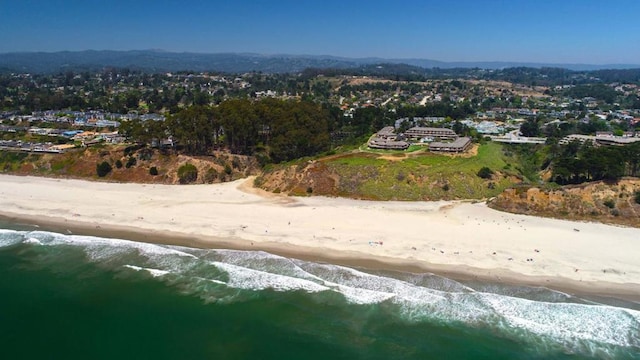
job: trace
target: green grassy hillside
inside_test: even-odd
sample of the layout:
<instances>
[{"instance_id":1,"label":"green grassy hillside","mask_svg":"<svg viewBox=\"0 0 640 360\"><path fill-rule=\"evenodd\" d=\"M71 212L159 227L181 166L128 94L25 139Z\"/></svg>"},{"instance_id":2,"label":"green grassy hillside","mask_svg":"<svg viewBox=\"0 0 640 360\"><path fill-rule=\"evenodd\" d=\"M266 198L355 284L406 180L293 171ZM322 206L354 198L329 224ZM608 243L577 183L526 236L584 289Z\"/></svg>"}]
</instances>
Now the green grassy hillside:
<instances>
[{"instance_id":1,"label":"green grassy hillside","mask_svg":"<svg viewBox=\"0 0 640 360\"><path fill-rule=\"evenodd\" d=\"M279 166L265 172L255 183L268 191L292 193L298 195L313 194L384 200L482 199L495 196L506 188L520 181L521 177L516 168L518 168L516 158L504 154L502 145L494 143L479 145L475 154L455 155L448 155L423 152L407 155L400 152L373 153L359 152L321 158L304 164ZM478 171L485 166L493 171L493 175L487 180L478 176Z\"/></svg>"}]
</instances>

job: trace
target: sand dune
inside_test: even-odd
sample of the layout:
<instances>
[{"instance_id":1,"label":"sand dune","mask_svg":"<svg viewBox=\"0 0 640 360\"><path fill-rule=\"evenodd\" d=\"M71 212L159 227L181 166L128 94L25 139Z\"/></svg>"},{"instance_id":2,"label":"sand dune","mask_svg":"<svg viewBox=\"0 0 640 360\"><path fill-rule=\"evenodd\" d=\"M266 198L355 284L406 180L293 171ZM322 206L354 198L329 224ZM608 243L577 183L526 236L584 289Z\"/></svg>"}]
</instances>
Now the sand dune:
<instances>
[{"instance_id":1,"label":"sand dune","mask_svg":"<svg viewBox=\"0 0 640 360\"><path fill-rule=\"evenodd\" d=\"M261 249L289 255L370 266L453 273L461 276L540 285L582 291L636 295L640 294L640 230L593 223L574 222L503 213L491 209L482 203L448 202L379 202L317 197L293 198L265 193L251 187L247 180L215 185L180 186L109 183L0 175L0 209L4 216L102 236L123 236L148 241L200 246Z\"/></svg>"}]
</instances>

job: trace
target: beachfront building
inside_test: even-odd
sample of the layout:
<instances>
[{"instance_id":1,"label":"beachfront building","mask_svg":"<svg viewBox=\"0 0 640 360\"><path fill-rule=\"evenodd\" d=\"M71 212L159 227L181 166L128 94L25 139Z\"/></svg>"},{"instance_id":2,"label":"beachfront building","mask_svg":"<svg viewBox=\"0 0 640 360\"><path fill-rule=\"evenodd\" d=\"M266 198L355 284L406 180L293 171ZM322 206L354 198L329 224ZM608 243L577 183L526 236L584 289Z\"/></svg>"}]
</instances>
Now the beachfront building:
<instances>
[{"instance_id":1,"label":"beachfront building","mask_svg":"<svg viewBox=\"0 0 640 360\"><path fill-rule=\"evenodd\" d=\"M471 145L471 139L468 137L460 137L451 142L431 142L429 145L429 150L436 152L448 152L459 153L468 150Z\"/></svg>"},{"instance_id":2,"label":"beachfront building","mask_svg":"<svg viewBox=\"0 0 640 360\"><path fill-rule=\"evenodd\" d=\"M369 148L377 149L394 150L405 150L409 147L409 143L405 141L399 141L386 139L374 137L369 140L368 145Z\"/></svg>"},{"instance_id":3,"label":"beachfront building","mask_svg":"<svg viewBox=\"0 0 640 360\"><path fill-rule=\"evenodd\" d=\"M458 135L451 129L445 128L421 127L414 127L409 129L405 132L405 136L410 139L415 140L419 140L424 138L428 138L450 140L458 139Z\"/></svg>"},{"instance_id":4,"label":"beachfront building","mask_svg":"<svg viewBox=\"0 0 640 360\"><path fill-rule=\"evenodd\" d=\"M379 131L369 140L368 145L369 148L377 149L396 150L405 150L409 147L409 143L403 140L401 136L395 133L395 129L392 125L387 127L385 127Z\"/></svg>"},{"instance_id":5,"label":"beachfront building","mask_svg":"<svg viewBox=\"0 0 640 360\"><path fill-rule=\"evenodd\" d=\"M394 140L398 139L399 135L395 133L395 128L392 126L388 126L381 129L381 130L376 133L375 137L390 140Z\"/></svg>"},{"instance_id":6,"label":"beachfront building","mask_svg":"<svg viewBox=\"0 0 640 360\"><path fill-rule=\"evenodd\" d=\"M368 147L374 149L397 150L405 150L410 147L410 142L418 141L422 143L425 142L430 142L429 147L429 151L458 153L468 150L472 143L470 137L460 137L452 130L447 128L415 127L409 129L403 134L396 134L394 126L389 126L382 129L369 139L368 143Z\"/></svg>"}]
</instances>

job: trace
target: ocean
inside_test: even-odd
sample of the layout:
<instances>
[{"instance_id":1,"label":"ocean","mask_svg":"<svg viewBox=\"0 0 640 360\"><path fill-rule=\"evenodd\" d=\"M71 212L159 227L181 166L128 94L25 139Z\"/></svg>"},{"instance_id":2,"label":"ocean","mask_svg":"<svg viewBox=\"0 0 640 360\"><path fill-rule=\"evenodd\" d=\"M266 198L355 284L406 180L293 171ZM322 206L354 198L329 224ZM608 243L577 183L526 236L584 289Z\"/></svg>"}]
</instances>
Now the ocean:
<instances>
[{"instance_id":1,"label":"ocean","mask_svg":"<svg viewBox=\"0 0 640 360\"><path fill-rule=\"evenodd\" d=\"M540 287L510 286L479 282L462 282L435 275L360 269L288 258L258 251L208 250L142 243L125 240L56 233L0 222L0 347L3 359L640 359L640 304L623 300L583 298Z\"/></svg>"}]
</instances>

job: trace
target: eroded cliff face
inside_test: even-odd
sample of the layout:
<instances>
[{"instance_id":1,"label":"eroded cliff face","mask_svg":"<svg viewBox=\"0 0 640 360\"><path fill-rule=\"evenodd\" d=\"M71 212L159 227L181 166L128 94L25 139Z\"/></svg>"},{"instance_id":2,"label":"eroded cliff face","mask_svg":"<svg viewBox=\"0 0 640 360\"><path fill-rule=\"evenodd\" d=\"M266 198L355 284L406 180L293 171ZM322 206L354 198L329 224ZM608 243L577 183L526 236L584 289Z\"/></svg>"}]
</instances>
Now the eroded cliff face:
<instances>
[{"instance_id":1,"label":"eroded cliff face","mask_svg":"<svg viewBox=\"0 0 640 360\"><path fill-rule=\"evenodd\" d=\"M23 154L12 161L0 162L0 173L54 177L77 178L81 179L122 182L172 184L179 184L178 169L183 165L187 163L194 165L198 171L197 179L192 183L201 184L225 182L258 174L260 170L257 161L252 157L231 154L223 152L218 152L209 156L189 156L143 148L129 151L123 146L106 146L97 148L79 149L62 154ZM96 173L96 165L105 161L111 165L112 169L106 176L99 178ZM152 174L151 168L156 168L156 175Z\"/></svg>"},{"instance_id":2,"label":"eroded cliff face","mask_svg":"<svg viewBox=\"0 0 640 360\"><path fill-rule=\"evenodd\" d=\"M310 162L306 164L295 165L270 172L259 177L256 181L255 185L265 190L276 193L282 193L299 196L304 195L340 196L338 185L341 178L325 164L321 162Z\"/></svg>"},{"instance_id":3,"label":"eroded cliff face","mask_svg":"<svg viewBox=\"0 0 640 360\"><path fill-rule=\"evenodd\" d=\"M640 191L640 179L626 178L614 183L597 182L573 186L569 186L556 189L542 189L535 187L520 187L508 189L488 202L489 206L495 209L514 213L577 220L594 221L618 224L636 227L640 227L640 205L636 201L636 192Z\"/></svg>"}]
</instances>

